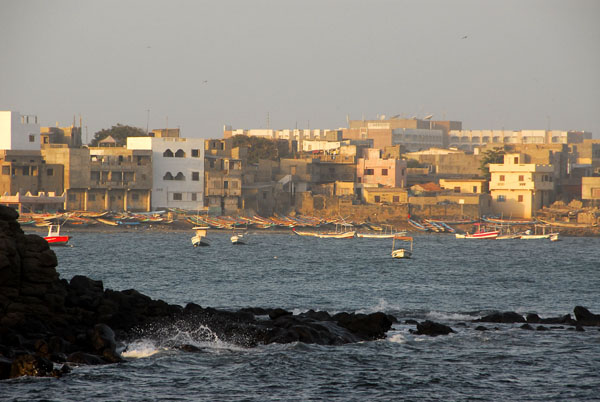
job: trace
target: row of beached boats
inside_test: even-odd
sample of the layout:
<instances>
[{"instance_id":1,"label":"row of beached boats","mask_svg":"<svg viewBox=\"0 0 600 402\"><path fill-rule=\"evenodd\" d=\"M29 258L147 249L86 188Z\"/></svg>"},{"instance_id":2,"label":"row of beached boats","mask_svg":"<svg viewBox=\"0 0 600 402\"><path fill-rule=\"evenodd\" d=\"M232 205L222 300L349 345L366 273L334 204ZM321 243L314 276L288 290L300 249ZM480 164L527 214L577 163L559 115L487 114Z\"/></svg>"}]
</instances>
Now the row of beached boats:
<instances>
[{"instance_id":1,"label":"row of beached boats","mask_svg":"<svg viewBox=\"0 0 600 402\"><path fill-rule=\"evenodd\" d=\"M149 213L119 213L103 212L99 213L76 211L75 212L55 213L21 213L18 219L21 226L48 227L52 225L65 225L73 227L84 227L96 225L106 225L111 226L128 225L151 224L168 224L174 221L162 216L166 211L153 211Z\"/></svg>"}]
</instances>

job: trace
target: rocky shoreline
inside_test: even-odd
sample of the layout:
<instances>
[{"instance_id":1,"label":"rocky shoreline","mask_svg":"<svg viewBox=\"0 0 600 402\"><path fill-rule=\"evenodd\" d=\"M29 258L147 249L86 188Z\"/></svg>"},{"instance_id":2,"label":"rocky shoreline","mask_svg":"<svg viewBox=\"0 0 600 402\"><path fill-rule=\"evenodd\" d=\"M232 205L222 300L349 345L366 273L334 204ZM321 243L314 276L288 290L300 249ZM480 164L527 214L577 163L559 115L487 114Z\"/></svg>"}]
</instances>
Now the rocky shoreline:
<instances>
[{"instance_id":1,"label":"rocky shoreline","mask_svg":"<svg viewBox=\"0 0 600 402\"><path fill-rule=\"evenodd\" d=\"M144 337L160 337L160 328L206 328L222 341L246 347L252 347L263 344L299 342L327 345L334 345L382 339L397 320L393 316L379 312L370 314L340 313L334 315L320 311L310 311L295 315L282 309L247 308L236 311L228 311L202 307L193 303L182 306L168 304L161 300L155 300L132 289L119 291L104 288L103 283L83 276L75 276L69 281L60 278L56 269L58 262L56 256L43 238L35 234L25 234L17 221L18 215L14 210L0 206L0 379L24 376L62 376L74 366L117 363L122 362L119 344ZM534 315L523 317L515 313L499 313L478 319L476 330L493 329L480 326L482 322L499 323L538 324L538 329L546 323L581 330L586 326L600 327L600 315L593 314L583 307L575 307L575 320L569 315L545 320ZM449 334L455 331L446 325L429 321L421 322L408 320L404 323L417 325L414 334L432 336ZM199 350L191 345L175 345L181 349L192 352Z\"/></svg>"}]
</instances>

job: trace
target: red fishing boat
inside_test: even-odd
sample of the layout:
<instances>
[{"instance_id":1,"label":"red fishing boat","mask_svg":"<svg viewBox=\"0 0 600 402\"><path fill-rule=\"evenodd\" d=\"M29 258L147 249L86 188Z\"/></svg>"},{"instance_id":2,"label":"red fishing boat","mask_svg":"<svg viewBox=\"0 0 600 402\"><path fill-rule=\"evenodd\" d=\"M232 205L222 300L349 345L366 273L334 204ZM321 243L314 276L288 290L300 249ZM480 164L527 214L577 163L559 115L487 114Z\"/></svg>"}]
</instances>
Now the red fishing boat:
<instances>
[{"instance_id":1,"label":"red fishing boat","mask_svg":"<svg viewBox=\"0 0 600 402\"><path fill-rule=\"evenodd\" d=\"M48 242L48 244L52 246L63 246L67 245L71 237L70 236L60 235L60 225L49 225L48 235L43 238Z\"/></svg>"}]
</instances>

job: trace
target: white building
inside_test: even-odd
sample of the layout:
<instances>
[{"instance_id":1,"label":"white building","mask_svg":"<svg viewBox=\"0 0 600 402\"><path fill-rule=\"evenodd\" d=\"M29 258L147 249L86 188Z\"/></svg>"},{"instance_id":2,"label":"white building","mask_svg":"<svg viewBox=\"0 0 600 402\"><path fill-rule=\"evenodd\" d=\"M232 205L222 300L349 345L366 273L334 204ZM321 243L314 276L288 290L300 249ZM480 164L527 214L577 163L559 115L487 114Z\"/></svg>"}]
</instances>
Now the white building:
<instances>
[{"instance_id":1,"label":"white building","mask_svg":"<svg viewBox=\"0 0 600 402\"><path fill-rule=\"evenodd\" d=\"M152 137L128 137L127 142L127 149L152 150L153 176L153 183L151 201L152 209L169 208L177 208L189 210L196 210L203 207L204 189L204 139L198 139L171 137L160 138Z\"/></svg>"},{"instance_id":2,"label":"white building","mask_svg":"<svg viewBox=\"0 0 600 402\"><path fill-rule=\"evenodd\" d=\"M40 151L40 126L38 122L37 116L31 115L22 115L18 112L6 111L0 111L0 149L5 150L25 150Z\"/></svg>"},{"instance_id":3,"label":"white building","mask_svg":"<svg viewBox=\"0 0 600 402\"><path fill-rule=\"evenodd\" d=\"M443 131L438 129L399 128L397 128L392 130L392 145L404 145L408 151L418 151L431 148L440 148L444 146Z\"/></svg>"}]
</instances>

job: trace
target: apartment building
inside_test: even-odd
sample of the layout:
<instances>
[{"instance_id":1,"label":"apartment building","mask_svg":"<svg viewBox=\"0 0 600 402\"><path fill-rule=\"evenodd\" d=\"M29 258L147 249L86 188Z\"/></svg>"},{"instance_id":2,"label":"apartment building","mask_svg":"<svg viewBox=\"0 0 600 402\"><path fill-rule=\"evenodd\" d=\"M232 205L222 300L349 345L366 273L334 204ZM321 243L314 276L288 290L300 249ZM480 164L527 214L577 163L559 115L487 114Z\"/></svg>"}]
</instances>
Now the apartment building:
<instances>
[{"instance_id":1,"label":"apartment building","mask_svg":"<svg viewBox=\"0 0 600 402\"><path fill-rule=\"evenodd\" d=\"M18 112L12 111L0 111L0 150L40 151L40 127L37 116L33 115L22 115Z\"/></svg>"},{"instance_id":2,"label":"apartment building","mask_svg":"<svg viewBox=\"0 0 600 402\"><path fill-rule=\"evenodd\" d=\"M127 150L142 150L149 151L152 156L152 190L151 205L152 209L175 208L190 210L197 210L204 207L204 139L180 138L178 129L153 130L155 137L128 137L127 142Z\"/></svg>"},{"instance_id":3,"label":"apartment building","mask_svg":"<svg viewBox=\"0 0 600 402\"><path fill-rule=\"evenodd\" d=\"M554 200L554 166L530 163L524 163L525 155L518 153L504 154L504 164L489 164L491 176L489 187L492 199L492 210L497 214L505 217L524 218L531 218L535 216L535 212L543 207L551 204Z\"/></svg>"},{"instance_id":4,"label":"apartment building","mask_svg":"<svg viewBox=\"0 0 600 402\"><path fill-rule=\"evenodd\" d=\"M367 150L365 157L357 159L356 168L357 183L362 184L362 187L369 187L378 186L397 188L401 188L406 187L407 180L406 169L406 160L396 159L390 159L382 158L382 150L373 148Z\"/></svg>"},{"instance_id":5,"label":"apartment building","mask_svg":"<svg viewBox=\"0 0 600 402\"><path fill-rule=\"evenodd\" d=\"M149 211L152 185L152 153L144 150L129 150L123 147L70 148L63 144L57 144L42 148L42 154L47 163L57 164L63 166L65 194L64 210L103 211Z\"/></svg>"},{"instance_id":6,"label":"apartment building","mask_svg":"<svg viewBox=\"0 0 600 402\"><path fill-rule=\"evenodd\" d=\"M204 172L205 188L204 205L208 207L209 211L214 214L229 214L236 213L243 207L242 196L243 159L247 158L247 148L233 147L233 141L230 137L222 140L214 139L204 141Z\"/></svg>"},{"instance_id":7,"label":"apartment building","mask_svg":"<svg viewBox=\"0 0 600 402\"><path fill-rule=\"evenodd\" d=\"M536 130L451 130L449 133L449 141L448 146L467 151L473 151L474 148L483 146L489 144L500 146L507 144L576 144L581 143L586 139L592 139L592 133L583 131Z\"/></svg>"}]
</instances>

